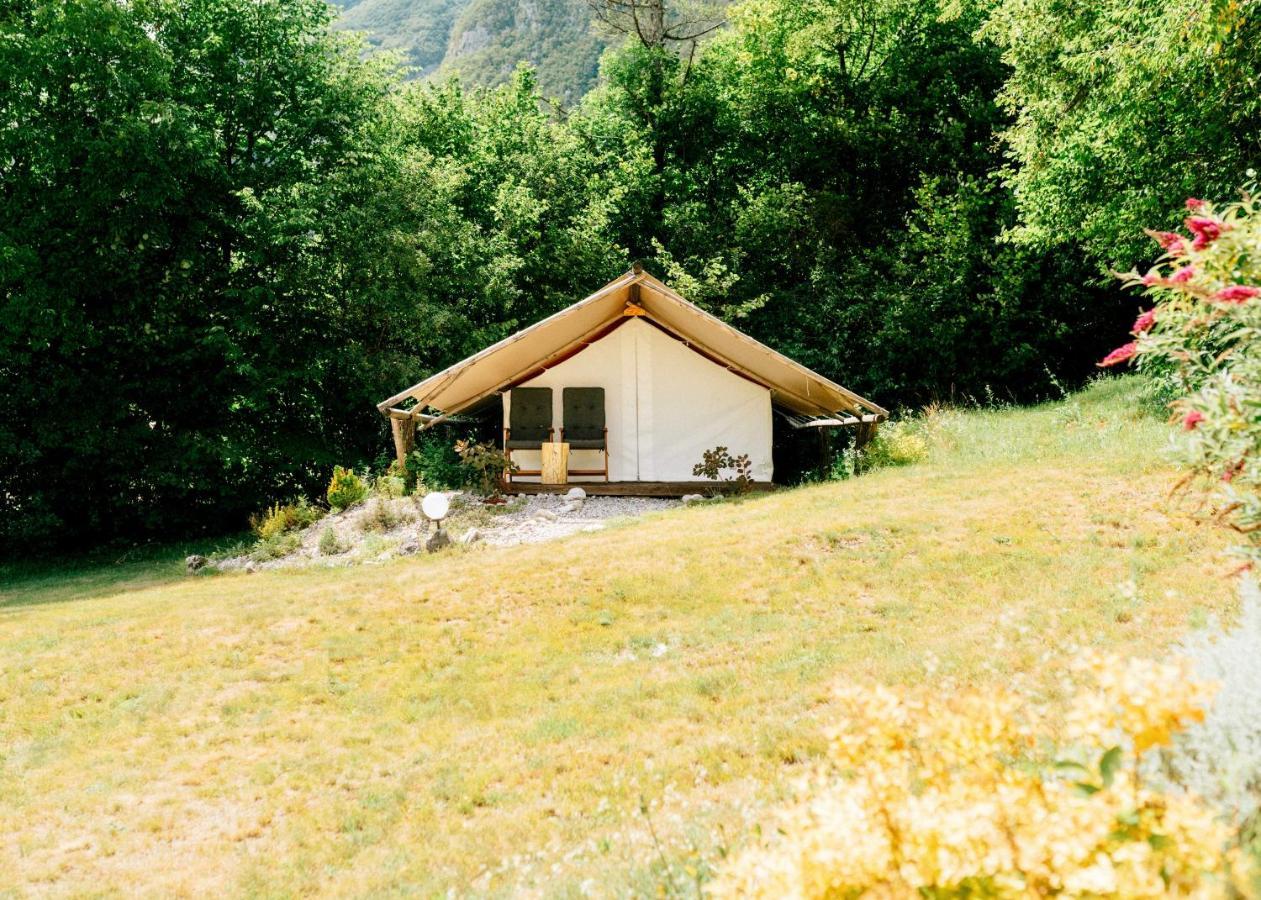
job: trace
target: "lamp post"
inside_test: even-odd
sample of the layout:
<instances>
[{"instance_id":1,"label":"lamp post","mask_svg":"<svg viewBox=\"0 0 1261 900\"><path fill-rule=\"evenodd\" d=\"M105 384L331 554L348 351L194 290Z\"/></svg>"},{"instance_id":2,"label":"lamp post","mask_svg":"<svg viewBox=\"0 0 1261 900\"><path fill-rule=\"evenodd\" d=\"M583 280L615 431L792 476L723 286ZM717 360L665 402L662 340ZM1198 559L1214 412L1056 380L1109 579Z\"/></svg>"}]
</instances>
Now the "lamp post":
<instances>
[{"instance_id":1,"label":"lamp post","mask_svg":"<svg viewBox=\"0 0 1261 900\"><path fill-rule=\"evenodd\" d=\"M421 509L426 518L435 523L436 529L432 535L427 539L425 546L428 552L435 552L450 544L449 537L442 527L442 522L449 513L449 499L444 493L430 492L423 499L421 503Z\"/></svg>"}]
</instances>

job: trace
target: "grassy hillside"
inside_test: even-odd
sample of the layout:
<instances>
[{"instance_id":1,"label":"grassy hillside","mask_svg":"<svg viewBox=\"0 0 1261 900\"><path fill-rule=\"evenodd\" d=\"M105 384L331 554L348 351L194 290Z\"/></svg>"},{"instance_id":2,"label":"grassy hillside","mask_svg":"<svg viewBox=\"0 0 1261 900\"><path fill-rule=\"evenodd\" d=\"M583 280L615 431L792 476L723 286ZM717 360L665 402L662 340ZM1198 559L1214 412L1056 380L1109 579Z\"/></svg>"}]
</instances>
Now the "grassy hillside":
<instances>
[{"instance_id":1,"label":"grassy hillside","mask_svg":"<svg viewBox=\"0 0 1261 900\"><path fill-rule=\"evenodd\" d=\"M366 33L373 47L400 51L420 75L456 75L469 85L493 85L503 82L522 60L535 65L543 94L574 102L595 84L600 54L607 43L592 30L590 10L583 0L345 0L338 26Z\"/></svg>"},{"instance_id":2,"label":"grassy hillside","mask_svg":"<svg viewBox=\"0 0 1261 900\"><path fill-rule=\"evenodd\" d=\"M480 893L611 894L699 877L724 848L736 845L803 762L818 753L836 679L905 682L950 678L977 685L1022 678L1053 693L1063 664L1085 645L1153 655L1211 612L1230 609L1223 536L1165 499L1176 474L1158 461L1167 426L1138 414L1133 381L1108 381L1068 400L1031 409L940 414L932 419L933 456L921 465L717 506L682 509L559 543L461 552L356 569L187 578L174 558L59 573L9 569L0 602L0 811L0 869L16 885L70 892L431 893L452 889Z\"/></svg>"}]
</instances>

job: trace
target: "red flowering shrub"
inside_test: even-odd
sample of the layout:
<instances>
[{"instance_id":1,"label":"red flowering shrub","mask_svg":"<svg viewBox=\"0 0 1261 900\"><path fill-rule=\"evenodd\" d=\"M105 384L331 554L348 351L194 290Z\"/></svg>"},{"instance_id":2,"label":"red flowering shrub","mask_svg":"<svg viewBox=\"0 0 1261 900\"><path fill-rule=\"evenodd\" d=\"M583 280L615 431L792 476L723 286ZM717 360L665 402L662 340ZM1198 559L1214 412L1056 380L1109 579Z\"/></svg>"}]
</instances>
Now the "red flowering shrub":
<instances>
[{"instance_id":1,"label":"red flowering shrub","mask_svg":"<svg viewBox=\"0 0 1261 900\"><path fill-rule=\"evenodd\" d=\"M1098 365L1105 367L1116 365L1130 360L1137 354L1137 343L1132 341L1110 352Z\"/></svg>"},{"instance_id":2,"label":"red flowering shrub","mask_svg":"<svg viewBox=\"0 0 1261 900\"><path fill-rule=\"evenodd\" d=\"M1136 335L1141 335L1151 330L1155 322L1156 312L1154 308L1143 312L1138 316L1132 329L1132 333Z\"/></svg>"},{"instance_id":3,"label":"red flowering shrub","mask_svg":"<svg viewBox=\"0 0 1261 900\"><path fill-rule=\"evenodd\" d=\"M1134 339L1108 355L1099 365L1112 366L1135 359L1139 368L1155 375L1173 398L1174 417L1182 426L1177 450L1183 461L1210 486L1215 511L1249 540L1241 551L1251 559L1261 560L1261 199L1249 196L1221 210L1198 198L1187 199L1186 236L1168 232L1148 232L1167 253L1149 273L1124 276L1130 284L1145 289L1156 304L1138 317L1133 328Z\"/></svg>"}]
</instances>

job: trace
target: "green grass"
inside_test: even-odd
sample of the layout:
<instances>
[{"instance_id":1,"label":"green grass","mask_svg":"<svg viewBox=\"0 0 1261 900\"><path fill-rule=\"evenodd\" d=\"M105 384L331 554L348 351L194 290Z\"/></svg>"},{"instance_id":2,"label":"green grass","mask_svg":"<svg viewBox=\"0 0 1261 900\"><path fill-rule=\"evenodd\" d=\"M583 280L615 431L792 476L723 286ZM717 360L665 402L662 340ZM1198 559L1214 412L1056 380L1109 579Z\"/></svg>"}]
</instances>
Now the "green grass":
<instances>
[{"instance_id":1,"label":"green grass","mask_svg":"<svg viewBox=\"0 0 1261 900\"><path fill-rule=\"evenodd\" d=\"M1207 614L1232 608L1224 535L1166 500L1177 475L1160 461L1168 426L1137 413L1135 381L1114 379L1064 401L1031 409L937 413L925 423L934 451L924 464L737 502L674 510L609 530L542 545L464 550L369 567L187 578L176 556L51 573L8 570L0 605L0 871L18 889L89 894L510 894L649 893L663 883L683 892L781 796L788 781L822 751L831 684L841 680L920 682L944 678L977 686L1020 679L1053 693L1063 666L1084 646L1154 655Z\"/></svg>"}]
</instances>

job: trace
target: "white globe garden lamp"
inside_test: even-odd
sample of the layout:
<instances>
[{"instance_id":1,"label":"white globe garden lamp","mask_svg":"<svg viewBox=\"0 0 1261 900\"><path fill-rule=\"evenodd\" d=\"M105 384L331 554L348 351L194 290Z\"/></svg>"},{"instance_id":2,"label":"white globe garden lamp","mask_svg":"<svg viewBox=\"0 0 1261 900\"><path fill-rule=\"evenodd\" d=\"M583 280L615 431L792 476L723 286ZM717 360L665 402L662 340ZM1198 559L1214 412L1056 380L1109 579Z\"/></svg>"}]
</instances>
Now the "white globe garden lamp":
<instances>
[{"instance_id":1,"label":"white globe garden lamp","mask_svg":"<svg viewBox=\"0 0 1261 900\"><path fill-rule=\"evenodd\" d=\"M447 515L449 511L449 498L444 494L436 492L430 492L423 499L421 505L422 511L427 518L435 522L441 522Z\"/></svg>"},{"instance_id":2,"label":"white globe garden lamp","mask_svg":"<svg viewBox=\"0 0 1261 900\"><path fill-rule=\"evenodd\" d=\"M436 531L426 542L426 549L430 552L434 552L446 546L450 543L449 537L442 528L442 521L447 515L449 511L449 499L444 493L432 492L426 495L421 502L422 513L430 520L436 523Z\"/></svg>"}]
</instances>

